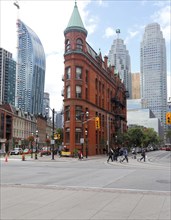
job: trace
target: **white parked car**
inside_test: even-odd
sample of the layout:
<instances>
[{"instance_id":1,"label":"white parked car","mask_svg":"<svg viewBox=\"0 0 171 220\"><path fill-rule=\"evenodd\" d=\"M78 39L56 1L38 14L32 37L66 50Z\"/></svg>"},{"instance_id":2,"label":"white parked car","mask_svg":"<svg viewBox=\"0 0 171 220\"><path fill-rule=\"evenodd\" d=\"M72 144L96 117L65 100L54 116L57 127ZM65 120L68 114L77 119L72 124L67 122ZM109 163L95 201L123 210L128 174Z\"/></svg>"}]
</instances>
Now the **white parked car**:
<instances>
[{"instance_id":1,"label":"white parked car","mask_svg":"<svg viewBox=\"0 0 171 220\"><path fill-rule=\"evenodd\" d=\"M11 151L10 154L13 155L17 155L22 154L23 151L22 148L13 148L15 149Z\"/></svg>"}]
</instances>

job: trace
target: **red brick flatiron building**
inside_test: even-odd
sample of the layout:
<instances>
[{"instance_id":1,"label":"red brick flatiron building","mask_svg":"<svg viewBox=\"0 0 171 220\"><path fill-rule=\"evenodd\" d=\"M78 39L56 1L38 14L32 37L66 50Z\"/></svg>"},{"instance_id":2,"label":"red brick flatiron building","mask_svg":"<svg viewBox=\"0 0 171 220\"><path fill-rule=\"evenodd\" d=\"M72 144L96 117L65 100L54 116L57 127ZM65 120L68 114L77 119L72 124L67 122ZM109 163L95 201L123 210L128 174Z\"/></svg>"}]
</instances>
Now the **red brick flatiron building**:
<instances>
[{"instance_id":1,"label":"red brick flatiron building","mask_svg":"<svg viewBox=\"0 0 171 220\"><path fill-rule=\"evenodd\" d=\"M74 9L67 27L64 32L65 40L64 65L65 67L64 78L64 101L64 144L72 153L76 150L82 150L84 156L102 154L108 150L109 146L115 147L114 138L118 132L124 133L127 129L126 106L126 94L125 87L118 74L115 74L114 67L109 65L107 57L102 58L101 51L97 54L90 45L85 41L88 33L84 26L78 10L77 4L75 3Z\"/></svg>"}]
</instances>

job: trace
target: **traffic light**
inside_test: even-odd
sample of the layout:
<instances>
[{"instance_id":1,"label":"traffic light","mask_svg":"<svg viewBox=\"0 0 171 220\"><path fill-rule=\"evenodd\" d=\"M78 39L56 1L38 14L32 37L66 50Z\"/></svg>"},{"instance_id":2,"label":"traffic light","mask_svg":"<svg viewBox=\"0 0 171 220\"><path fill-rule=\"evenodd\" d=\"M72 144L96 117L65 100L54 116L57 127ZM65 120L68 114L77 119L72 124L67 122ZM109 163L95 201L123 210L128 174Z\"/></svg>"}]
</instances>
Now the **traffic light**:
<instances>
[{"instance_id":1,"label":"traffic light","mask_svg":"<svg viewBox=\"0 0 171 220\"><path fill-rule=\"evenodd\" d=\"M95 127L96 129L100 129L100 118L99 117L95 117Z\"/></svg>"},{"instance_id":2,"label":"traffic light","mask_svg":"<svg viewBox=\"0 0 171 220\"><path fill-rule=\"evenodd\" d=\"M54 135L54 139L57 140L61 139L60 138L60 134L59 133L55 133Z\"/></svg>"},{"instance_id":3,"label":"traffic light","mask_svg":"<svg viewBox=\"0 0 171 220\"><path fill-rule=\"evenodd\" d=\"M171 112L167 112L166 115L166 124L169 125L171 124Z\"/></svg>"}]
</instances>

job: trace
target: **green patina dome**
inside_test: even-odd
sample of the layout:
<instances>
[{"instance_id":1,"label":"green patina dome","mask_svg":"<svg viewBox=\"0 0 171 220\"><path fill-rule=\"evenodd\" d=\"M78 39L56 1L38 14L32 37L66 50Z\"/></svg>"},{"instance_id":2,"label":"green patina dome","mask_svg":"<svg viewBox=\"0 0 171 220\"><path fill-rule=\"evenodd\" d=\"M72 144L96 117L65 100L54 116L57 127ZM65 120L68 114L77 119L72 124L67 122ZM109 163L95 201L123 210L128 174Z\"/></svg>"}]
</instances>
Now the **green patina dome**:
<instances>
[{"instance_id":1,"label":"green patina dome","mask_svg":"<svg viewBox=\"0 0 171 220\"><path fill-rule=\"evenodd\" d=\"M87 30L85 28L80 15L78 9L76 1L75 3L74 9L73 11L68 24L66 30L65 28L64 34L65 34L70 31L72 30L76 30L83 31L87 36Z\"/></svg>"}]
</instances>

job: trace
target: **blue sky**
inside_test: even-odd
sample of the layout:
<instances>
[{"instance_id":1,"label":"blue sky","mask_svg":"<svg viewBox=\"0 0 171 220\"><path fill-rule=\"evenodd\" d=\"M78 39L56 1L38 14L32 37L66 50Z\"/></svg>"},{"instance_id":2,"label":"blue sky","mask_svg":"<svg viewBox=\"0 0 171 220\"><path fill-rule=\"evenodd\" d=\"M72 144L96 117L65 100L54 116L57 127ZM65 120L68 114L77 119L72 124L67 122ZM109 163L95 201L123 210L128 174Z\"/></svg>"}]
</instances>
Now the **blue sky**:
<instances>
[{"instance_id":1,"label":"blue sky","mask_svg":"<svg viewBox=\"0 0 171 220\"><path fill-rule=\"evenodd\" d=\"M85 27L88 31L87 41L97 53L100 47L103 56L107 55L116 36L115 30L119 28L121 31L120 36L124 41L131 57L131 68L132 72L140 72L140 44L144 31L146 25L152 22L157 22L160 24L165 40L166 38L167 58L168 90L168 96L171 96L171 88L170 53L171 17L170 0L156 1L151 0L145 1L138 0L128 1L88 0L77 0L77 5ZM20 9L17 13L17 8L13 5L14 1L2 0L0 2L1 17L0 21L1 33L1 37L0 46L12 53L16 60L16 46L17 42L16 33L16 21L17 16L38 35L43 45L46 56L46 66L45 91L50 93L50 97L51 101L50 106L56 110L60 110L62 106L62 101L61 92L63 88L62 76L64 72L63 56L64 52L64 36L63 32L67 25L74 7L74 0L70 0L66 1L62 0L35 1L19 0Z\"/></svg>"}]
</instances>

